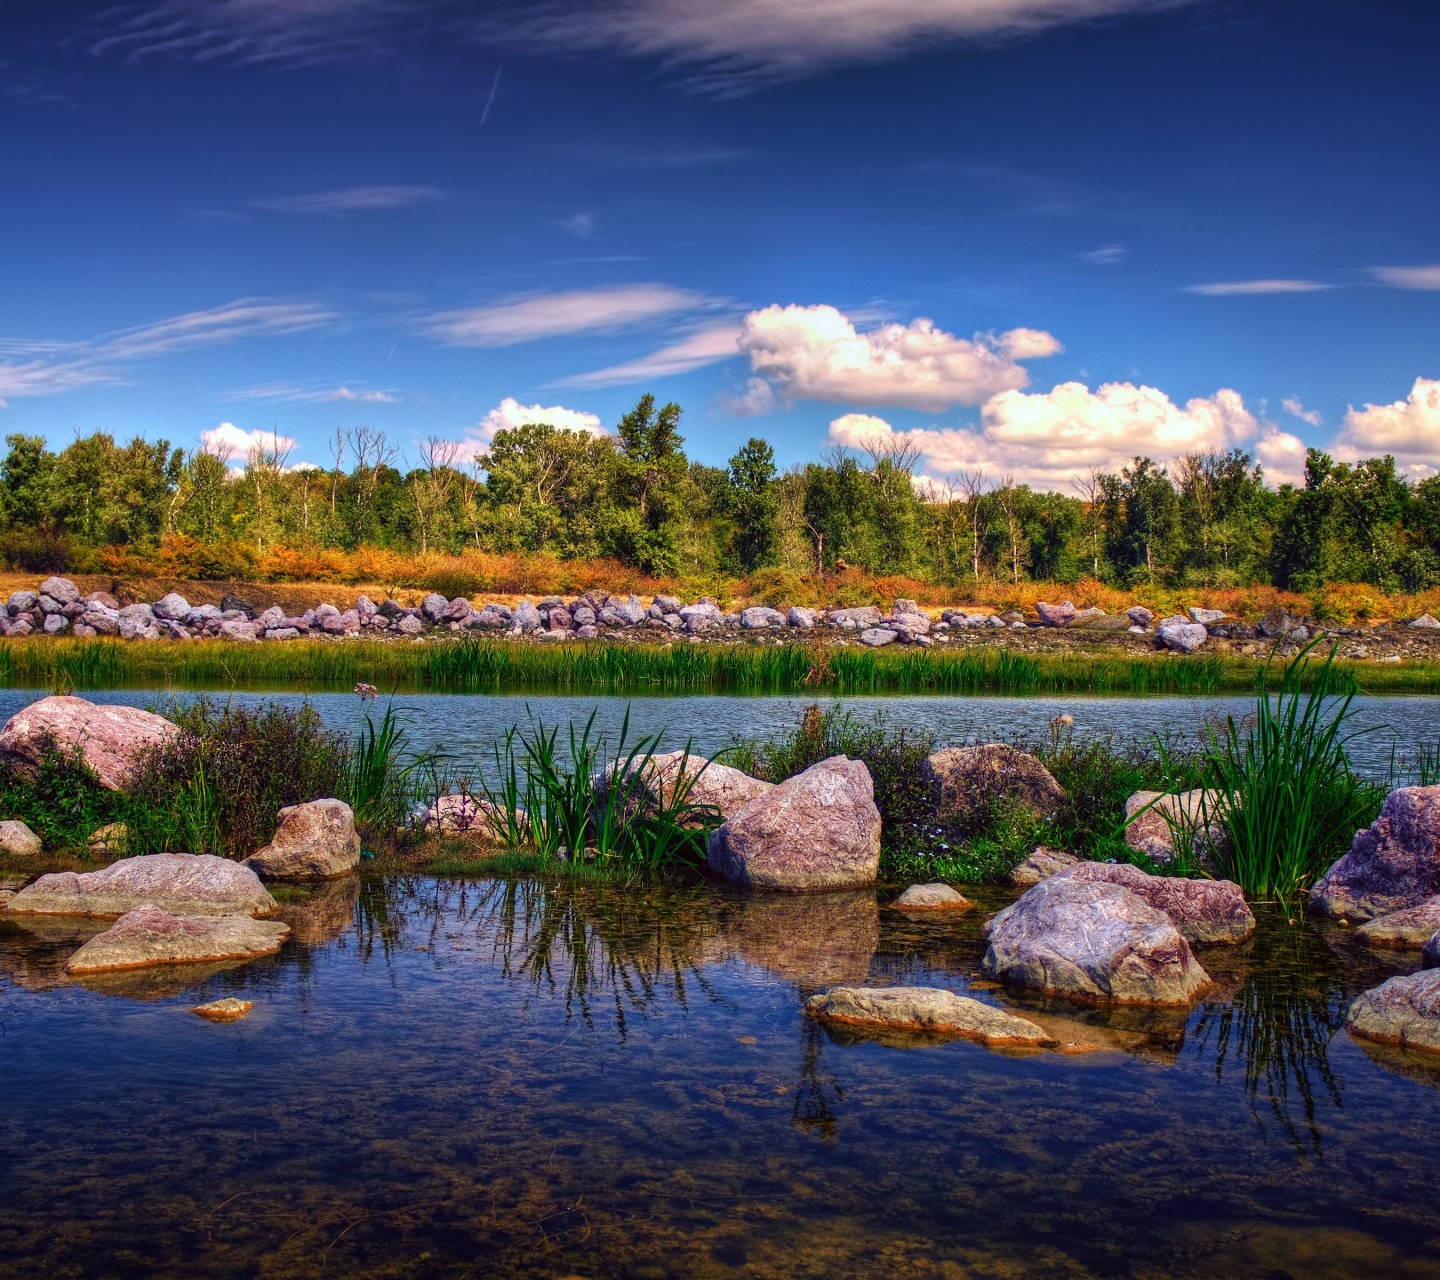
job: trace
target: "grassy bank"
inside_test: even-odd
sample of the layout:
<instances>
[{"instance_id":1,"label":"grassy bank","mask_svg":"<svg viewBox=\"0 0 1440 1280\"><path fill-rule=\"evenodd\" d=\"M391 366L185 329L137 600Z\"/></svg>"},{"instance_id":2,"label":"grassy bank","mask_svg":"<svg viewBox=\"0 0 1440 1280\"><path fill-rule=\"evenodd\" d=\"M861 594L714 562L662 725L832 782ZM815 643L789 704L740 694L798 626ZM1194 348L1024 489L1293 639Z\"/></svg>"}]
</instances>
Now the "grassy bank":
<instances>
[{"instance_id":1,"label":"grassy bank","mask_svg":"<svg viewBox=\"0 0 1440 1280\"><path fill-rule=\"evenodd\" d=\"M882 694L1203 694L1256 692L1268 677L1263 662L1229 655L1179 657L1072 653L1027 654L1000 647L929 651L748 644L527 644L469 638L415 645L368 641L294 641L282 644L122 642L46 638L8 642L0 648L0 686L34 688L234 688L348 691L361 681L389 690L468 693L518 691L623 694L679 692ZM1440 693L1440 665L1421 664L1336 663L1343 687L1363 693Z\"/></svg>"}]
</instances>

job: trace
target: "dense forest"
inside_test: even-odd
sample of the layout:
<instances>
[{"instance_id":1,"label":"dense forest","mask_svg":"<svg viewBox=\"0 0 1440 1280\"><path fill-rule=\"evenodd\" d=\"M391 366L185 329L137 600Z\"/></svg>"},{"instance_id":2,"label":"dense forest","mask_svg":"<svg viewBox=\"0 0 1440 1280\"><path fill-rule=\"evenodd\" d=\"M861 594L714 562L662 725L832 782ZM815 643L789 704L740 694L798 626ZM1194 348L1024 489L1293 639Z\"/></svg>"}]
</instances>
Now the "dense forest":
<instances>
[{"instance_id":1,"label":"dense forest","mask_svg":"<svg viewBox=\"0 0 1440 1280\"><path fill-rule=\"evenodd\" d=\"M136 439L123 446L99 432L54 453L37 437L10 434L0 474L0 552L9 567L37 571L86 568L110 553L182 546L195 577L243 577L268 550L377 547L408 555L463 551L545 553L562 560L612 559L655 577L741 575L772 566L801 573L849 568L937 583L1099 580L1116 586L1241 587L1264 583L1306 593L1326 582L1360 582L1391 591L1418 592L1440 582L1440 477L1409 485L1386 457L1347 465L1310 450L1303 487L1267 488L1261 469L1244 451L1190 455L1167 467L1140 456L1114 474L1093 473L1066 495L964 473L943 484L915 480L916 455L902 442L864 454L832 449L821 460L780 472L769 443L754 437L722 469L686 458L679 406L644 397L611 433L599 437L539 424L498 431L485 451L468 463L459 443L431 438L410 466L383 433L363 427L335 434L332 467L289 466L283 453L260 450L243 460Z\"/></svg>"}]
</instances>

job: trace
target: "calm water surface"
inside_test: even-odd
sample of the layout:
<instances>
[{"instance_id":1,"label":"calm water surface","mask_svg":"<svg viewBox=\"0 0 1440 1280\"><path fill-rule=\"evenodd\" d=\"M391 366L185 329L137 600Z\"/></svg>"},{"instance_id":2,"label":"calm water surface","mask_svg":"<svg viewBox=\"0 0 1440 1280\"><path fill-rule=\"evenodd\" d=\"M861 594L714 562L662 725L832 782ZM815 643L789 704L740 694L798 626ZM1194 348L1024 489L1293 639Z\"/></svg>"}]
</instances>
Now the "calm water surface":
<instances>
[{"instance_id":1,"label":"calm water surface","mask_svg":"<svg viewBox=\"0 0 1440 1280\"><path fill-rule=\"evenodd\" d=\"M513 724L525 725L531 713L549 725L583 722L594 711L597 727L613 741L628 710L631 743L638 735L664 733L664 749L677 749L690 739L695 750L711 754L743 738L775 738L792 729L810 700L793 696L745 697L714 695L622 698L612 697L435 694L395 696L414 747L442 746L462 768L489 760L492 747ZM1149 741L1156 735L1194 736L1207 721L1251 714L1255 699L1247 696L1188 698L932 696L846 698L842 703L863 723L880 716L891 725L931 732L942 742L1047 737L1053 716L1072 715L1076 733ZM1360 769L1386 777L1393 757L1440 740L1440 696L1356 698L1351 755ZM328 726L349 732L357 723L362 703L352 694L213 693L206 696L251 704L311 702ZM94 702L149 706L193 698L193 693L126 690L83 693ZM0 689L0 722L49 691Z\"/></svg>"},{"instance_id":2,"label":"calm water surface","mask_svg":"<svg viewBox=\"0 0 1440 1280\"><path fill-rule=\"evenodd\" d=\"M1347 999L1412 961L1359 949L1345 932L1267 915L1251 945L1200 953L1219 985L1190 1015L1102 1012L1009 997L977 979L982 909L959 920L912 920L882 906L873 893L746 897L716 888L606 889L379 877L340 883L285 909L297 933L278 956L227 971L78 984L60 978L59 966L92 926L0 922L0 1274L32 1276L1021 1277L1440 1277L1440 1065L1359 1047L1340 1027ZM1001 1053L966 1043L829 1034L801 1016L804 996L836 982L897 983L939 985L1012 1007L1098 1049L1083 1056ZM256 1003L247 1021L216 1027L187 1010L227 994Z\"/></svg>"}]
</instances>

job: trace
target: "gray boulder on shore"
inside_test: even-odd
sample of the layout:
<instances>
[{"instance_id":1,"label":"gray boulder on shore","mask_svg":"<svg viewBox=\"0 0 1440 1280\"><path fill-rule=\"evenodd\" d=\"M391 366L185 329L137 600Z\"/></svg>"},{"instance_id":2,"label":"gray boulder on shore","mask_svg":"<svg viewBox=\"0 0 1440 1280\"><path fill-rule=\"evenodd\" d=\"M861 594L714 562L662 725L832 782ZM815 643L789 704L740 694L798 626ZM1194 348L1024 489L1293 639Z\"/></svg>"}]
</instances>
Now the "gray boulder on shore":
<instances>
[{"instance_id":1,"label":"gray boulder on shore","mask_svg":"<svg viewBox=\"0 0 1440 1280\"><path fill-rule=\"evenodd\" d=\"M279 824L271 842L243 861L241 865L269 880L304 880L327 879L347 875L359 867L361 848L351 807L337 799L325 798L279 809Z\"/></svg>"},{"instance_id":2,"label":"gray boulder on shore","mask_svg":"<svg viewBox=\"0 0 1440 1280\"><path fill-rule=\"evenodd\" d=\"M38 700L13 715L0 732L0 755L23 775L32 775L38 769L50 744L66 756L77 752L104 789L118 792L128 785L134 765L142 753L172 741L180 732L177 726L159 715L129 706L100 706L75 696L53 696Z\"/></svg>"}]
</instances>

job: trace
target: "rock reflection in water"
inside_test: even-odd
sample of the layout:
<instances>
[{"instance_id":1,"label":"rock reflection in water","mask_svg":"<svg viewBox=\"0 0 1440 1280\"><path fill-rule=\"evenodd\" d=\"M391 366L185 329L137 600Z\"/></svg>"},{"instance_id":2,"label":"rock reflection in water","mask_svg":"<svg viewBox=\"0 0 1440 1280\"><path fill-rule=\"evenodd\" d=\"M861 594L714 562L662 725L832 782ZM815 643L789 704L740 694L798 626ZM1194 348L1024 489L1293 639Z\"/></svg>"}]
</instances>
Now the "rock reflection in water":
<instances>
[{"instance_id":1,"label":"rock reflection in water","mask_svg":"<svg viewBox=\"0 0 1440 1280\"><path fill-rule=\"evenodd\" d=\"M325 881L315 886L295 891L282 902L274 917L290 926L294 942L307 946L319 946L336 940L353 927L361 883L359 874L353 874Z\"/></svg>"},{"instance_id":2,"label":"rock reflection in water","mask_svg":"<svg viewBox=\"0 0 1440 1280\"><path fill-rule=\"evenodd\" d=\"M109 927L112 922L90 918L20 915L0 917L0 969L12 984L34 991L44 990L70 981L63 973L65 963L80 946Z\"/></svg>"},{"instance_id":3,"label":"rock reflection in water","mask_svg":"<svg viewBox=\"0 0 1440 1280\"><path fill-rule=\"evenodd\" d=\"M713 895L714 932L707 941L705 960L710 963L724 963L733 957L764 968L793 983L805 994L818 987L862 981L869 977L880 942L880 915L875 892L866 890L803 894L736 891Z\"/></svg>"}]
</instances>

